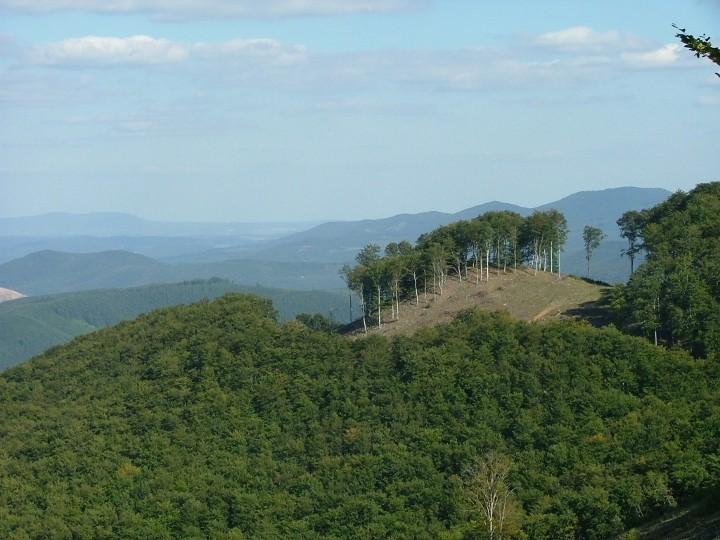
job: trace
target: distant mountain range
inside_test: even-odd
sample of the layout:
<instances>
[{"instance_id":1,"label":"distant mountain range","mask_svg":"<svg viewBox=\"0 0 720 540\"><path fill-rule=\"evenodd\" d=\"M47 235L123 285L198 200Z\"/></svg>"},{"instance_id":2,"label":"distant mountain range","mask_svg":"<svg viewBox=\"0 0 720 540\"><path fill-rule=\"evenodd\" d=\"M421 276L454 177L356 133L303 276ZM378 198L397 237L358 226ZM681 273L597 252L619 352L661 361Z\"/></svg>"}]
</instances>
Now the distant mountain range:
<instances>
[{"instance_id":1,"label":"distant mountain range","mask_svg":"<svg viewBox=\"0 0 720 540\"><path fill-rule=\"evenodd\" d=\"M534 209L496 201L474 206L455 213L431 212L398 215L383 219L330 222L311 227L307 224L160 223L121 214L94 214L82 215L58 214L25 218L0 219L0 264L0 286L12 288L26 294L41 294L109 287L122 287L219 277L245 284L298 289L335 289L344 286L337 273L343 263L352 263L359 249L371 242L383 246L389 242L405 240L413 242L423 233L460 219L470 219L487 211L510 210L526 216L536 210L558 209L568 219L569 235L563 259L564 271L584 276L585 266L582 232L585 225L592 225L604 231L607 237L593 256L592 277L610 282L625 281L628 273L627 264L619 257L625 242L619 236L616 221L625 211L652 207L669 196L670 192L662 189L626 187L580 192ZM32 237L31 233L49 235L55 230L55 236ZM44 246L60 246L47 251Z\"/></svg>"},{"instance_id":2,"label":"distant mountain range","mask_svg":"<svg viewBox=\"0 0 720 540\"><path fill-rule=\"evenodd\" d=\"M307 229L317 224L316 222L298 223L220 223L164 222L146 220L129 214L111 213L71 214L65 213L55 213L36 216L11 218L0 218L0 264L34 252L46 250L82 253L116 250L130 251L159 259L166 259L233 246L236 253L243 248Z\"/></svg>"},{"instance_id":3,"label":"distant mountain range","mask_svg":"<svg viewBox=\"0 0 720 540\"><path fill-rule=\"evenodd\" d=\"M394 241L407 240L413 242L422 234L442 225L463 219L470 219L489 211L511 210L525 216L536 210L556 209L564 214L568 222L569 233L567 251L583 247L582 232L585 225L593 225L603 230L607 235L609 241L620 240L616 221L625 211L651 207L666 199L671 193L665 189L625 187L594 191L579 192L554 202L534 208L528 208L496 201L468 208L455 213L429 212L417 214L403 214L384 219L326 223L258 246L252 253L253 257L277 260L296 260L348 262L361 247L372 242L382 245Z\"/></svg>"},{"instance_id":4,"label":"distant mountain range","mask_svg":"<svg viewBox=\"0 0 720 540\"><path fill-rule=\"evenodd\" d=\"M627 264L621 260L621 252L626 242L620 237L616 221L624 212L652 207L667 198L671 193L665 189L624 187L595 191L579 192L554 202L534 208L528 208L496 201L472 207L453 214L437 212L398 215L385 219L327 223L257 246L245 253L244 257L278 261L299 260L304 261L347 262L352 260L361 247L371 242L384 245L389 242L405 240L413 242L422 234L442 225L463 219L471 219L485 212L508 210L526 216L537 210L556 209L564 214L568 223L569 235L563 258L563 267L566 272L581 275L585 275L585 255L581 232L586 225L592 225L604 231L607 237L593 256L592 277L610 282L626 281L628 274ZM233 251L225 248L224 253Z\"/></svg>"},{"instance_id":5,"label":"distant mountain range","mask_svg":"<svg viewBox=\"0 0 720 540\"><path fill-rule=\"evenodd\" d=\"M83 254L49 251L41 251L0 265L0 284L30 296L94 289L130 287L150 284L169 283L197 279L224 278L243 285L301 290L324 289L341 289L345 286L338 273L340 267L338 263L282 262L251 260L233 260L210 263L182 264L167 264L145 256L123 251L114 251Z\"/></svg>"},{"instance_id":6,"label":"distant mountain range","mask_svg":"<svg viewBox=\"0 0 720 540\"><path fill-rule=\"evenodd\" d=\"M206 237L211 236L244 237L262 239L281 236L311 227L318 222L281 222L256 223L246 222L170 222L147 220L130 214L122 213L99 212L83 214L61 213L51 213L35 216L0 218L0 236L55 237L80 236L111 237L134 236L185 237Z\"/></svg>"}]
</instances>

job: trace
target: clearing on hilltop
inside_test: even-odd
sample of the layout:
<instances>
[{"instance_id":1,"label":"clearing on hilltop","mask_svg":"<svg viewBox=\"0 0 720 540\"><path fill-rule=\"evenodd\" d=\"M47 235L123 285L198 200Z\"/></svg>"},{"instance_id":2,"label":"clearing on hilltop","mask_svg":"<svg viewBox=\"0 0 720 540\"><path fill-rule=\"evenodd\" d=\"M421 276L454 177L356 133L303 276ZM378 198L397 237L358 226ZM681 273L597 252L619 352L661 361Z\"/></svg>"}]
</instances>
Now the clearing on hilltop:
<instances>
[{"instance_id":1,"label":"clearing on hilltop","mask_svg":"<svg viewBox=\"0 0 720 540\"><path fill-rule=\"evenodd\" d=\"M418 328L449 322L461 312L470 309L477 308L487 311L505 311L515 319L526 321L553 320L572 318L586 318L595 322L602 313L602 301L611 286L597 284L572 276L562 276L541 272L534 276L531 270L521 268L497 274L495 269L491 270L490 281L477 284L473 276L474 270L470 269L469 278L462 281L450 277L444 286L442 296L421 290L418 304L413 297L400 303L399 313L396 318L390 310L386 309L382 313L383 323L381 327L371 326L370 332L389 336L410 334ZM354 333L363 332L357 323L348 329Z\"/></svg>"}]
</instances>

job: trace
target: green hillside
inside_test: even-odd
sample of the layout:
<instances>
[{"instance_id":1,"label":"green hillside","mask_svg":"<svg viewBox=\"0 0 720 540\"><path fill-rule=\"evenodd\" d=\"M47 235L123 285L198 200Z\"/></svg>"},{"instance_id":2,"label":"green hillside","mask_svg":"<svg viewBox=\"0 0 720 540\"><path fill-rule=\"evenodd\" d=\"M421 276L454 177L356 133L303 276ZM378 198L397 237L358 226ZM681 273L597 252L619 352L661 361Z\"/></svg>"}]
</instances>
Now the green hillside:
<instances>
[{"instance_id":1,"label":"green hillside","mask_svg":"<svg viewBox=\"0 0 720 540\"><path fill-rule=\"evenodd\" d=\"M645 336L667 346L680 346L693 352L696 356L720 358L720 182L700 184L690 191L676 193L664 202L637 215L639 241L647 254L647 261L638 267L625 287L619 287L614 293L614 303L618 316L618 324L630 332Z\"/></svg>"},{"instance_id":2,"label":"green hillside","mask_svg":"<svg viewBox=\"0 0 720 540\"><path fill-rule=\"evenodd\" d=\"M132 318L160 307L192 303L204 299L211 299L230 292L251 292L271 300L281 321L291 319L300 313L319 313L342 322L348 322L348 296L319 291L295 291L254 287L243 287L226 280L212 279L207 281L195 281L172 284L154 285L124 289L97 290L27 298L0 304L0 370L38 354L52 346L64 343L79 335Z\"/></svg>"},{"instance_id":3,"label":"green hillside","mask_svg":"<svg viewBox=\"0 0 720 540\"><path fill-rule=\"evenodd\" d=\"M532 324L512 321L502 315L468 311L453 322L392 340L378 335L356 340L311 331L296 322L280 325L272 319L270 302L234 294L211 302L165 309L76 340L0 374L0 538L137 539L206 538L488 538L476 501L487 471L503 473L496 489L506 503L506 518L496 537L523 539L605 539L718 488L720 453L720 373L718 363L692 359L685 351L667 351L612 329L595 329L577 323Z\"/></svg>"}]
</instances>

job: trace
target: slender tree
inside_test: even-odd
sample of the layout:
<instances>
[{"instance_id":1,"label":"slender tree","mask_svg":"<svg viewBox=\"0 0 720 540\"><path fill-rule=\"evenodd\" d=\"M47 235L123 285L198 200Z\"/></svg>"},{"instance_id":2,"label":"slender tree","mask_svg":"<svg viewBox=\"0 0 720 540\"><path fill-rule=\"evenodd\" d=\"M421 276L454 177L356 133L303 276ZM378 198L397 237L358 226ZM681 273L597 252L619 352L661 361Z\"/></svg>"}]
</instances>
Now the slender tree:
<instances>
[{"instance_id":1,"label":"slender tree","mask_svg":"<svg viewBox=\"0 0 720 540\"><path fill-rule=\"evenodd\" d=\"M512 490L509 485L509 475L511 468L511 462L509 458L495 452L489 452L466 469L463 480L467 502L472 512L480 515L485 526L490 540L500 539L504 536L506 523L512 502Z\"/></svg>"},{"instance_id":2,"label":"slender tree","mask_svg":"<svg viewBox=\"0 0 720 540\"><path fill-rule=\"evenodd\" d=\"M355 292L359 297L362 316L363 329L365 334L367 334L367 320L366 322L367 308L365 290L365 281L366 283L365 268L363 265L360 264L352 269L349 265L344 265L340 272L347 286L351 292ZM350 312L352 316L352 307L350 307Z\"/></svg>"},{"instance_id":3,"label":"slender tree","mask_svg":"<svg viewBox=\"0 0 720 540\"><path fill-rule=\"evenodd\" d=\"M586 225L583 230L583 238L585 250L585 255L587 266L587 277L590 278L590 269L592 254L594 250L598 248L602 240L605 238L605 234L599 229L590 225Z\"/></svg>"},{"instance_id":4,"label":"slender tree","mask_svg":"<svg viewBox=\"0 0 720 540\"><path fill-rule=\"evenodd\" d=\"M356 257L357 262L363 268L362 275L368 279L372 288L372 294L376 296L378 328L382 326L381 310L382 298L382 288L385 277L386 277L385 266L380 256L380 247L376 244L367 244ZM371 291L365 291L367 295ZM365 285L367 282L363 280Z\"/></svg>"},{"instance_id":5,"label":"slender tree","mask_svg":"<svg viewBox=\"0 0 720 540\"><path fill-rule=\"evenodd\" d=\"M626 239L628 243L628 247L622 251L622 254L628 257L630 261L630 274L632 275L634 271L634 265L635 257L641 249L642 245L640 241L644 218L643 212L635 211L627 211L617 221L621 236Z\"/></svg>"}]
</instances>

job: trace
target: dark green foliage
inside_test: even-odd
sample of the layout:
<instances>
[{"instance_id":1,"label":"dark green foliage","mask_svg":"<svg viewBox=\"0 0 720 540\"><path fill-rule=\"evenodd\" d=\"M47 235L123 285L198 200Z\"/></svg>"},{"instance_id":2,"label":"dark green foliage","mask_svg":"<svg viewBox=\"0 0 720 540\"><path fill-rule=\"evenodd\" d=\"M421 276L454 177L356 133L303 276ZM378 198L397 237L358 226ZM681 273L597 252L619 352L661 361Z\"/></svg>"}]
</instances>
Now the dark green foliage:
<instances>
[{"instance_id":1,"label":"dark green foliage","mask_svg":"<svg viewBox=\"0 0 720 540\"><path fill-rule=\"evenodd\" d=\"M616 306L620 323L630 330L652 338L669 345L678 345L691 351L697 356L717 356L720 352L720 182L699 185L688 193L678 192L663 203L643 212L637 220L641 225L639 235L643 241L642 247L647 251L647 260L634 274L625 288L616 293Z\"/></svg>"},{"instance_id":2,"label":"dark green foliage","mask_svg":"<svg viewBox=\"0 0 720 540\"><path fill-rule=\"evenodd\" d=\"M684 47L690 50L698 58L707 58L720 67L720 48L716 47L712 45L710 36L703 34L699 36L695 36L687 33L686 29L673 25L678 31L676 37L683 43ZM720 73L715 74L720 78Z\"/></svg>"},{"instance_id":3,"label":"dark green foliage","mask_svg":"<svg viewBox=\"0 0 720 540\"><path fill-rule=\"evenodd\" d=\"M513 460L509 481L520 509L513 518L520 529L517 539L610 538L627 528L718 483L720 423L719 364L691 359L684 351L667 351L611 329L599 330L577 324L531 325L480 312L467 312L450 325L432 328L392 341L378 336L352 341L293 323L276 324L270 301L233 294L210 303L165 309L79 339L0 375L0 538L136 539L157 538L482 538L463 498L462 473L478 457L494 449Z\"/></svg>"},{"instance_id":4,"label":"dark green foliage","mask_svg":"<svg viewBox=\"0 0 720 540\"><path fill-rule=\"evenodd\" d=\"M311 314L309 313L301 313L296 316L296 320L303 324L310 329L316 331L328 333L332 333L337 332L340 327L340 325L335 321L318 313Z\"/></svg>"},{"instance_id":5,"label":"dark green foliage","mask_svg":"<svg viewBox=\"0 0 720 540\"><path fill-rule=\"evenodd\" d=\"M215 298L229 292L251 292L271 300L281 320L288 320L303 312L327 314L343 322L349 322L348 301L347 296L321 291L294 291L256 287L243 287L226 280L213 279L205 281L199 280L174 284L151 285L142 287L78 292L39 297L31 297L0 304L0 370L38 354L52 346L64 343L77 336L129 319L158 308Z\"/></svg>"}]
</instances>

